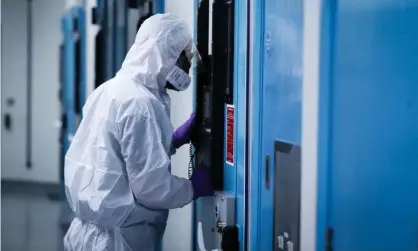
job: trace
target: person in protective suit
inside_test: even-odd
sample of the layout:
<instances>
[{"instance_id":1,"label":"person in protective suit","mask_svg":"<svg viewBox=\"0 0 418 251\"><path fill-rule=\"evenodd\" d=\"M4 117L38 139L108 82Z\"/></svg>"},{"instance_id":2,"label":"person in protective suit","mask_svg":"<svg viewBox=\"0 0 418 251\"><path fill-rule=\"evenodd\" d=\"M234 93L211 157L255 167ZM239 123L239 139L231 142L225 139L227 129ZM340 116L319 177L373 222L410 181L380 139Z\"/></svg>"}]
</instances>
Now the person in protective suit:
<instances>
[{"instance_id":1,"label":"person in protective suit","mask_svg":"<svg viewBox=\"0 0 418 251\"><path fill-rule=\"evenodd\" d=\"M159 249L166 224L169 209L180 208L200 197L213 195L208 174L205 168L197 166L190 180L171 175L170 156L176 149L189 142L192 136L195 117L193 113L190 119L174 132L170 119L170 99L166 89L185 90L190 84L189 69L199 58L187 25L171 14L157 14L147 19L141 26L120 70L114 78L99 86L89 97L83 109L83 118L65 157L65 189L67 198L75 217L64 239L64 250L115 251L153 251Z\"/></svg>"}]
</instances>

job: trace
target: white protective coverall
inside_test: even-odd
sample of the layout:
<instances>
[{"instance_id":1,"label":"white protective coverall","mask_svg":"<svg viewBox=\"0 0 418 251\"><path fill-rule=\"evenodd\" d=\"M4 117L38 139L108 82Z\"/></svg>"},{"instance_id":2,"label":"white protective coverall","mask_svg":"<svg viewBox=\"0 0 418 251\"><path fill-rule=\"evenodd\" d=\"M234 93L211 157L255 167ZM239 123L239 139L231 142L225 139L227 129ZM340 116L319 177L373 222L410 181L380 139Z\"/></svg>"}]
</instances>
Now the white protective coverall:
<instances>
[{"instance_id":1,"label":"white protective coverall","mask_svg":"<svg viewBox=\"0 0 418 251\"><path fill-rule=\"evenodd\" d=\"M129 51L121 69L114 78L101 85L89 97L83 109L83 119L65 157L65 183L66 195L75 217L64 239L65 250L88 251L153 251L159 249L168 216L168 210L185 206L193 200L193 189L190 180L170 175L170 151L173 129L170 119L170 100L165 88L166 82L165 77L172 68L185 46L191 41L192 37L187 25L170 14L157 14L145 21L138 32L134 44Z\"/></svg>"}]
</instances>

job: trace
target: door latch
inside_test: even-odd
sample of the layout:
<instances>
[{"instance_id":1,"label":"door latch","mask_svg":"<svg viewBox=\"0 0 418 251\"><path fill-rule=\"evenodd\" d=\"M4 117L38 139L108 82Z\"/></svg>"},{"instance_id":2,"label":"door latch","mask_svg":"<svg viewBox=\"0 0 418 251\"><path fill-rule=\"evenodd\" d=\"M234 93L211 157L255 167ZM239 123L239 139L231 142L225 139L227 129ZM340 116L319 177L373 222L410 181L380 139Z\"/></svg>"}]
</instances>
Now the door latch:
<instances>
[{"instance_id":1,"label":"door latch","mask_svg":"<svg viewBox=\"0 0 418 251\"><path fill-rule=\"evenodd\" d=\"M333 251L333 238L334 232L332 228L328 227L326 230L326 240L325 251Z\"/></svg>"},{"instance_id":2,"label":"door latch","mask_svg":"<svg viewBox=\"0 0 418 251\"><path fill-rule=\"evenodd\" d=\"M270 155L266 155L265 160L265 188L268 189L270 188Z\"/></svg>"},{"instance_id":3,"label":"door latch","mask_svg":"<svg viewBox=\"0 0 418 251\"><path fill-rule=\"evenodd\" d=\"M4 114L4 125L6 130L11 131L12 125L12 119L10 114L9 113L5 113L7 114Z\"/></svg>"}]
</instances>

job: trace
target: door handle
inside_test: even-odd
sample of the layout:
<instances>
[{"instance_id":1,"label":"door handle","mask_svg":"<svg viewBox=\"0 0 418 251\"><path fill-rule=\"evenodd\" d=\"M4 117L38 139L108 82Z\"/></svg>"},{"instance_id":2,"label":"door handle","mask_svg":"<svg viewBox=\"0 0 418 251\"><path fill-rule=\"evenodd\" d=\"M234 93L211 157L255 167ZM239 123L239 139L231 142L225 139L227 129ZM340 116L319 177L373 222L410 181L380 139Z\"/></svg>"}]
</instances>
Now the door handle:
<instances>
[{"instance_id":1,"label":"door handle","mask_svg":"<svg viewBox=\"0 0 418 251\"><path fill-rule=\"evenodd\" d=\"M10 113L5 113L3 116L4 126L6 130L11 131L12 127L12 117ZM15 103L15 99L12 97L8 97L6 100L6 107L13 107Z\"/></svg>"},{"instance_id":2,"label":"door handle","mask_svg":"<svg viewBox=\"0 0 418 251\"><path fill-rule=\"evenodd\" d=\"M270 187L270 155L266 155L265 160L265 187L268 191Z\"/></svg>"},{"instance_id":3,"label":"door handle","mask_svg":"<svg viewBox=\"0 0 418 251\"><path fill-rule=\"evenodd\" d=\"M7 114L4 114L4 125L6 130L11 131L12 123L12 119L10 114L9 113L5 113Z\"/></svg>"}]
</instances>

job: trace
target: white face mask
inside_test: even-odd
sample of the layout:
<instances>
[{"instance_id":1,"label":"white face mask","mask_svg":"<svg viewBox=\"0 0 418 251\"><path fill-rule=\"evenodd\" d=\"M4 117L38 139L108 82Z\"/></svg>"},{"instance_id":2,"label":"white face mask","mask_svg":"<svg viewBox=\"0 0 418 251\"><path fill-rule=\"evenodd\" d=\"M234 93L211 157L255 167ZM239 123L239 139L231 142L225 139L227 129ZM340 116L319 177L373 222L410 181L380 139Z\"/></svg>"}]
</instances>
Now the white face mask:
<instances>
[{"instance_id":1,"label":"white face mask","mask_svg":"<svg viewBox=\"0 0 418 251\"><path fill-rule=\"evenodd\" d=\"M179 91L183 91L187 89L190 85L191 83L191 79L188 73L187 73L177 66L175 65L171 71L167 74L166 79L174 88Z\"/></svg>"}]
</instances>

